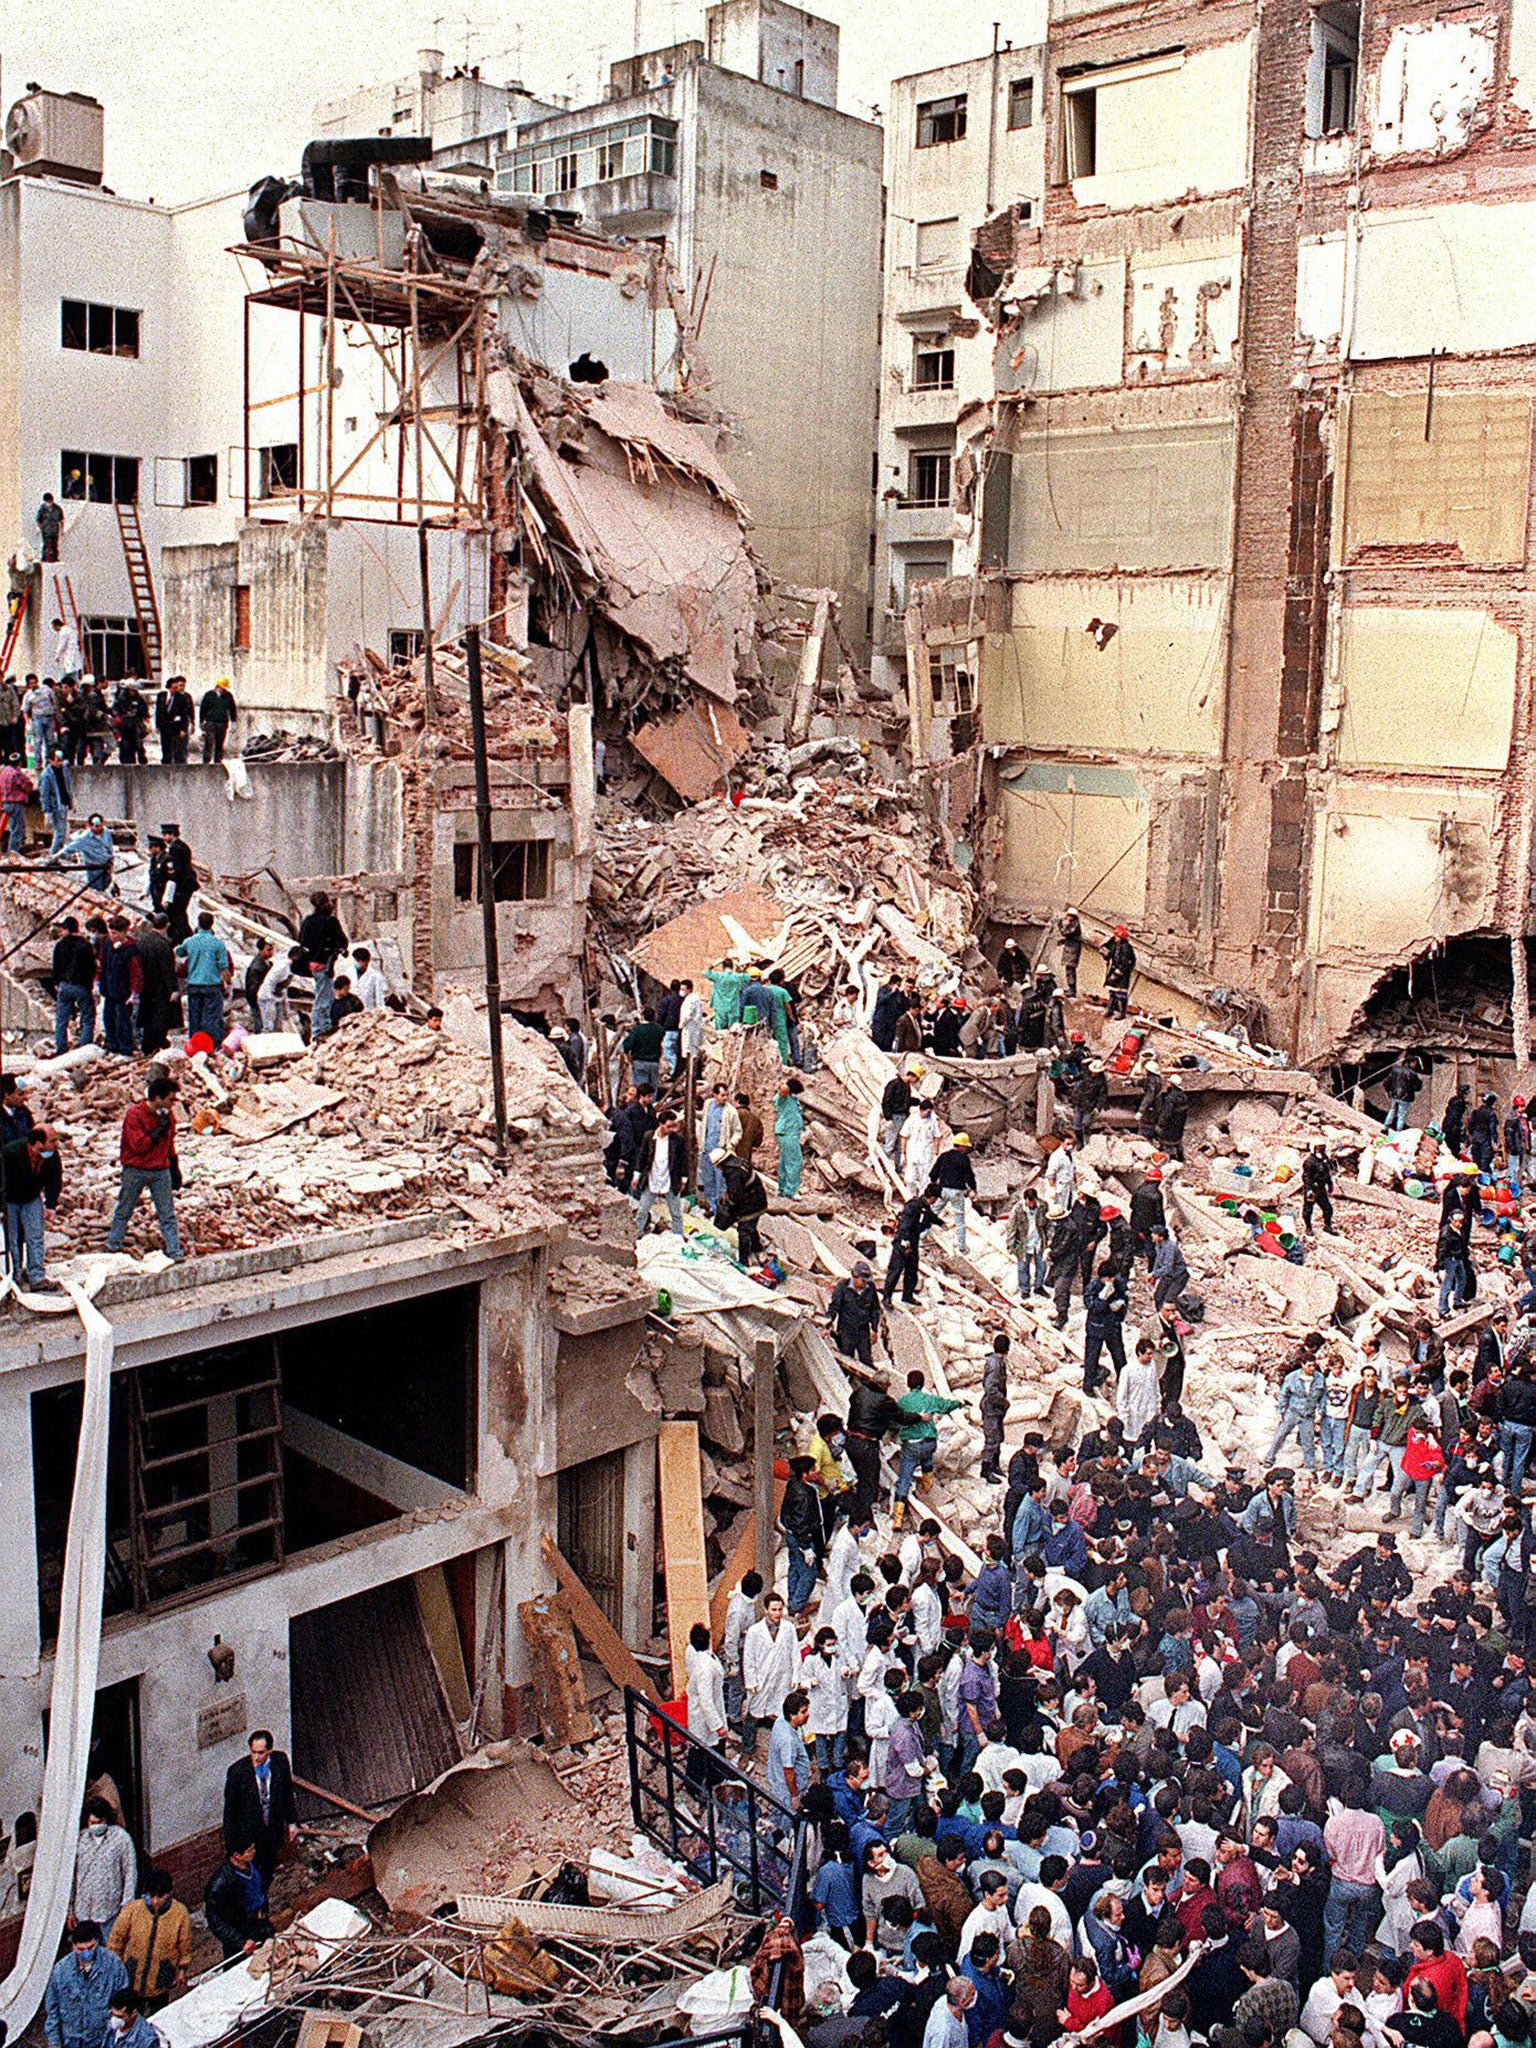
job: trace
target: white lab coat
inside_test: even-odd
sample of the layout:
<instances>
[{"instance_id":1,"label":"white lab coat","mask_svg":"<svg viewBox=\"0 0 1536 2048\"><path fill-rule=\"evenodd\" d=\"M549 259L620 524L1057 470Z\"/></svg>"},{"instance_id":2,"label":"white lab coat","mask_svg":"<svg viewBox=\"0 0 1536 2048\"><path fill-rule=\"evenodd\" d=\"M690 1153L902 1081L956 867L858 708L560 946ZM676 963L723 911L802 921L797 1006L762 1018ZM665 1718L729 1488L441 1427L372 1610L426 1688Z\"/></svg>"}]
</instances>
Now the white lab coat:
<instances>
[{"instance_id":1,"label":"white lab coat","mask_svg":"<svg viewBox=\"0 0 1536 2048\"><path fill-rule=\"evenodd\" d=\"M835 1649L829 1658L813 1650L807 1650L802 1659L799 1682L808 1695L810 1710L807 1731L812 1736L833 1736L846 1731L849 1715L849 1700L839 1653Z\"/></svg>"},{"instance_id":2,"label":"white lab coat","mask_svg":"<svg viewBox=\"0 0 1536 2048\"><path fill-rule=\"evenodd\" d=\"M1144 1361L1132 1356L1120 1377L1116 1394L1116 1410L1124 1425L1127 1445L1136 1445L1157 1418L1161 1403L1159 1377L1155 1358Z\"/></svg>"},{"instance_id":3,"label":"white lab coat","mask_svg":"<svg viewBox=\"0 0 1536 2048\"><path fill-rule=\"evenodd\" d=\"M943 1600L936 1588L921 1581L912 1591L911 1612L913 1626L920 1652L926 1656L936 1651L942 1638L943 1620Z\"/></svg>"},{"instance_id":4,"label":"white lab coat","mask_svg":"<svg viewBox=\"0 0 1536 2048\"><path fill-rule=\"evenodd\" d=\"M867 1650L867 1614L850 1592L830 1614L829 1623L837 1632L843 1668L853 1681L862 1666Z\"/></svg>"},{"instance_id":5,"label":"white lab coat","mask_svg":"<svg viewBox=\"0 0 1536 2048\"><path fill-rule=\"evenodd\" d=\"M1051 1154L1045 1168L1045 1179L1048 1187L1047 1214L1054 1219L1065 1215L1075 1201L1076 1187L1075 1154L1069 1152L1063 1147L1057 1147Z\"/></svg>"},{"instance_id":6,"label":"white lab coat","mask_svg":"<svg viewBox=\"0 0 1536 2048\"><path fill-rule=\"evenodd\" d=\"M353 992L362 1003L365 1010L379 1010L383 1008L388 991L387 981L376 960L370 959L368 967L353 976Z\"/></svg>"},{"instance_id":7,"label":"white lab coat","mask_svg":"<svg viewBox=\"0 0 1536 2048\"><path fill-rule=\"evenodd\" d=\"M689 1645L686 1654L687 1730L693 1739L712 1748L719 1746L727 1727L724 1693L724 1671L720 1659L710 1650L701 1650Z\"/></svg>"},{"instance_id":8,"label":"white lab coat","mask_svg":"<svg viewBox=\"0 0 1536 2048\"><path fill-rule=\"evenodd\" d=\"M922 1116L914 1109L904 1122L902 1135L905 1166L905 1189L909 1198L922 1194L927 1187L937 1155L942 1128L936 1116Z\"/></svg>"},{"instance_id":9,"label":"white lab coat","mask_svg":"<svg viewBox=\"0 0 1536 2048\"><path fill-rule=\"evenodd\" d=\"M799 1646L793 1624L786 1618L780 1621L777 1635L772 1633L766 1620L758 1620L746 1631L743 1642L743 1670L746 1693L746 1713L755 1720L772 1720L778 1717L786 1694L798 1680Z\"/></svg>"},{"instance_id":10,"label":"white lab coat","mask_svg":"<svg viewBox=\"0 0 1536 2048\"><path fill-rule=\"evenodd\" d=\"M738 1584L731 1592L728 1602L721 1649L722 1658L727 1671L739 1672L742 1664L744 1634L751 1625L756 1613L756 1601L744 1593Z\"/></svg>"},{"instance_id":11,"label":"white lab coat","mask_svg":"<svg viewBox=\"0 0 1536 2048\"><path fill-rule=\"evenodd\" d=\"M683 1000L680 1011L679 1024L681 1052L684 1057L697 1056L702 1048L704 1032L705 1012L703 1001L696 991L691 991Z\"/></svg>"},{"instance_id":12,"label":"white lab coat","mask_svg":"<svg viewBox=\"0 0 1536 2048\"><path fill-rule=\"evenodd\" d=\"M859 1545L844 1520L835 1529L827 1552L823 1595L818 1612L818 1626L836 1626L835 1616L839 1607L848 1596L851 1579L859 1568L860 1556Z\"/></svg>"}]
</instances>

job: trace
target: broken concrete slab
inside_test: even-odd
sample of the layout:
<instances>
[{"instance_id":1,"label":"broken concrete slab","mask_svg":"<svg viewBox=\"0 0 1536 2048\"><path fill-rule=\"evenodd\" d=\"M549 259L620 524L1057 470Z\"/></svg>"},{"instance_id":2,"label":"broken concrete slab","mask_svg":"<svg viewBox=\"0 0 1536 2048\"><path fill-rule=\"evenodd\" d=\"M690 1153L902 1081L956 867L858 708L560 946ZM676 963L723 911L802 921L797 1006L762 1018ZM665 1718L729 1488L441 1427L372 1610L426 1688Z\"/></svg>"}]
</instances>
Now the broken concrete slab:
<instances>
[{"instance_id":1,"label":"broken concrete slab","mask_svg":"<svg viewBox=\"0 0 1536 2048\"><path fill-rule=\"evenodd\" d=\"M1317 1266L1298 1266L1277 1257L1258 1255L1240 1255L1231 1262L1232 1276L1260 1290L1266 1288L1283 1297L1290 1311L1301 1321L1320 1327L1330 1322L1338 1306L1339 1288L1337 1279Z\"/></svg>"}]
</instances>

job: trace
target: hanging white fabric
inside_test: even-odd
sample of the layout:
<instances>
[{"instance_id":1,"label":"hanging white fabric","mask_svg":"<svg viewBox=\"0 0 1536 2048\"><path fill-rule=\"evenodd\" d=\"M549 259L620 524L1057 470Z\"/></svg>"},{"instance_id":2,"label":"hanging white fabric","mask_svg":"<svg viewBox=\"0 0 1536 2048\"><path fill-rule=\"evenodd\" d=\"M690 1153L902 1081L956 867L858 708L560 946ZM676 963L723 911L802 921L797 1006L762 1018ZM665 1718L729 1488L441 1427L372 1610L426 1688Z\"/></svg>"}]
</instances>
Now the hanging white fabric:
<instances>
[{"instance_id":1,"label":"hanging white fabric","mask_svg":"<svg viewBox=\"0 0 1536 2048\"><path fill-rule=\"evenodd\" d=\"M86 1340L84 1400L66 1544L40 1822L30 1891L15 1966L0 1988L0 2016L15 2041L41 2008L72 1896L76 1849L94 1715L101 1633L106 1535L106 1499L111 1379L114 1348L113 1328L78 1285L69 1283L65 1290L83 1324ZM56 1298L18 1294L24 1306L63 1307Z\"/></svg>"}]
</instances>

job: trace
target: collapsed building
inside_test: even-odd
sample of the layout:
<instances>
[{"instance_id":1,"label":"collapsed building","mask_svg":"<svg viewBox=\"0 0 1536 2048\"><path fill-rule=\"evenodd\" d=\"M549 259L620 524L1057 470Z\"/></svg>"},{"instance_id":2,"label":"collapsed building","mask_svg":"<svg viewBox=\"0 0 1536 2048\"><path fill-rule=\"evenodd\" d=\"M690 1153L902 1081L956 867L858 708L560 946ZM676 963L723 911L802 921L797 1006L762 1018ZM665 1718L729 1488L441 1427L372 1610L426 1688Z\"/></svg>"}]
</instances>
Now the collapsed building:
<instances>
[{"instance_id":1,"label":"collapsed building","mask_svg":"<svg viewBox=\"0 0 1536 2048\"><path fill-rule=\"evenodd\" d=\"M1271 1038L1309 1064L1350 1055L1376 1072L1394 1047L1526 1059L1530 838L1532 308L1511 280L1531 273L1533 103L1530 10L1429 17L1408 4L1365 10L1349 5L1098 7L1075 0L1053 10L1041 97L1047 161L1043 207L1000 209L976 235L969 289L995 333L995 390L986 416L956 464L956 505L977 532L979 575L923 589L906 629L913 751L938 803L977 838L996 919L1035 930L1071 902L1101 929L1123 919L1139 947L1147 999L1172 1007L1235 991ZM975 694L984 770L979 818L968 813L973 768L948 763L955 676Z\"/></svg>"}]
</instances>

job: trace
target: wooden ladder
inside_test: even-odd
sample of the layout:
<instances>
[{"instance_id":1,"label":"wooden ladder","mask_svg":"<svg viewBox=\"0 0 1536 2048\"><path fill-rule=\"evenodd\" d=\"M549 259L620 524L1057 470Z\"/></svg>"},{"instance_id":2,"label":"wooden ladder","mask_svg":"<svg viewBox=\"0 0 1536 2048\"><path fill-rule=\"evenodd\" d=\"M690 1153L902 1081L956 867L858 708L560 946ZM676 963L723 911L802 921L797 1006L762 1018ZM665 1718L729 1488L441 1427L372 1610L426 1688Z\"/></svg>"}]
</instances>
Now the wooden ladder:
<instances>
[{"instance_id":1,"label":"wooden ladder","mask_svg":"<svg viewBox=\"0 0 1536 2048\"><path fill-rule=\"evenodd\" d=\"M8 601L9 613L3 646L0 650L0 678L10 676L11 664L19 641L28 607L30 590L29 584L23 584L19 590L11 593Z\"/></svg>"},{"instance_id":2,"label":"wooden ladder","mask_svg":"<svg viewBox=\"0 0 1536 2048\"><path fill-rule=\"evenodd\" d=\"M162 667L162 638L161 623L148 553L143 539L136 502L117 501L115 508L148 680L159 681Z\"/></svg>"}]
</instances>

